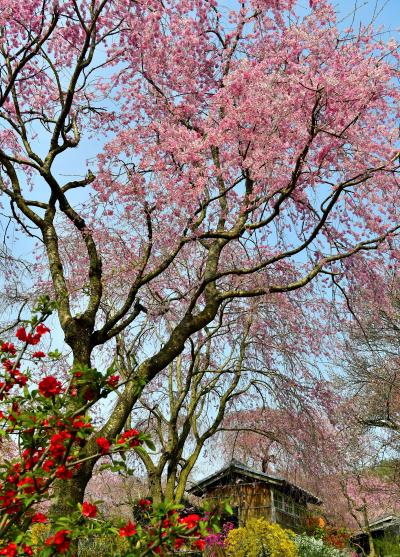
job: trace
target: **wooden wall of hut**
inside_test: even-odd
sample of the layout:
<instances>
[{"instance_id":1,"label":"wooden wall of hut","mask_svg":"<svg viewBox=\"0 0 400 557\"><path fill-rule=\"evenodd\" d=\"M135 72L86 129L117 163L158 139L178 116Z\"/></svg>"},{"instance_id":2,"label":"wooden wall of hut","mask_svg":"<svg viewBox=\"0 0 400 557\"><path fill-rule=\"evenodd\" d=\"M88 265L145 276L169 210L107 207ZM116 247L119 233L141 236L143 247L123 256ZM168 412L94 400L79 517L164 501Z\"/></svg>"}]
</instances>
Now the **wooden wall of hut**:
<instances>
[{"instance_id":1,"label":"wooden wall of hut","mask_svg":"<svg viewBox=\"0 0 400 557\"><path fill-rule=\"evenodd\" d=\"M217 487L209 490L205 498L210 501L215 501L228 500L237 515L239 525L241 526L245 524L249 518L258 518L263 517L273 522L271 502L271 494L270 487L260 483L236 483Z\"/></svg>"},{"instance_id":2,"label":"wooden wall of hut","mask_svg":"<svg viewBox=\"0 0 400 557\"><path fill-rule=\"evenodd\" d=\"M289 513L275 507L271 498L271 486L255 482L250 483L235 483L217 486L214 488L209 488L208 493L203 498L209 501L218 501L227 500L233 509L239 526L245 525L248 519L265 517L269 522L275 522L284 527L299 533L304 530L307 506L296 503L296 514Z\"/></svg>"}]
</instances>

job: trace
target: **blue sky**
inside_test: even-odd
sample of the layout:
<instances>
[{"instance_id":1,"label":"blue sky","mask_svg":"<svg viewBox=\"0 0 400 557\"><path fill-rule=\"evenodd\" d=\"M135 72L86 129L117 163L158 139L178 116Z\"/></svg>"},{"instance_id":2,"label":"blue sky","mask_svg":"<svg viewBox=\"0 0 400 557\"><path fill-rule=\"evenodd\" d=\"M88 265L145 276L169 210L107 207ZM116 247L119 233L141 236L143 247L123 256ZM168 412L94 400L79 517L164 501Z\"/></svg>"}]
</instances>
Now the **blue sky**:
<instances>
[{"instance_id":1,"label":"blue sky","mask_svg":"<svg viewBox=\"0 0 400 557\"><path fill-rule=\"evenodd\" d=\"M397 29L397 34L400 27L400 0L337 0L333 3L337 8L338 12L344 16L349 15L353 12L355 4L357 8L356 17L356 21L369 22L375 13L376 16L375 25L383 25L388 29L394 31Z\"/></svg>"}]
</instances>

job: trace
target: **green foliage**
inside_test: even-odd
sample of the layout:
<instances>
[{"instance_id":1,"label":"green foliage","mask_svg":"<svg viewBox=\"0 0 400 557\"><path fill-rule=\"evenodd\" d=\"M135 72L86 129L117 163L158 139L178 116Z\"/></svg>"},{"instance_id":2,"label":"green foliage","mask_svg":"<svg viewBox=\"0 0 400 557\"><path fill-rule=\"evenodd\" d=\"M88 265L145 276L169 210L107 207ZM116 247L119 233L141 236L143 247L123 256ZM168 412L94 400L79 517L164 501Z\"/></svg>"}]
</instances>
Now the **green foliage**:
<instances>
[{"instance_id":1,"label":"green foliage","mask_svg":"<svg viewBox=\"0 0 400 557\"><path fill-rule=\"evenodd\" d=\"M129 544L126 539L109 535L96 536L98 537L87 538L79 540L79 557L107 557L125 553L129 548Z\"/></svg>"},{"instance_id":2,"label":"green foliage","mask_svg":"<svg viewBox=\"0 0 400 557\"><path fill-rule=\"evenodd\" d=\"M374 541L376 552L384 557L400 557L400 537L395 538L391 538L387 539L375 540Z\"/></svg>"},{"instance_id":3,"label":"green foliage","mask_svg":"<svg viewBox=\"0 0 400 557\"><path fill-rule=\"evenodd\" d=\"M227 538L226 545L226 555L229 557L297 557L298 553L294 541L294 535L291 531L285 530L278 525L269 523L265 518L252 519L247 522L246 526L236 529L230 531Z\"/></svg>"}]
</instances>

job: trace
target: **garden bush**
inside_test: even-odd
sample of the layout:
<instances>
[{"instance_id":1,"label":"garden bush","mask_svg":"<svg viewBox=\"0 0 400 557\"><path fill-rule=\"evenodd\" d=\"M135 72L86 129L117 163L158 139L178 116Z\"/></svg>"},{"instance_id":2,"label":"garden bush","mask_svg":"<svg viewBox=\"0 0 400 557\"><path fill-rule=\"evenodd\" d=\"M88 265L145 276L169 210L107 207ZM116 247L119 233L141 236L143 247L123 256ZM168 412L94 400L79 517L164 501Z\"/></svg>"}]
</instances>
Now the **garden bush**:
<instances>
[{"instance_id":1,"label":"garden bush","mask_svg":"<svg viewBox=\"0 0 400 557\"><path fill-rule=\"evenodd\" d=\"M226 553L227 557L297 557L298 553L294 540L294 535L291 531L285 530L277 524L272 524L263 518L258 519L250 519L245 526L230 531L227 537L226 544Z\"/></svg>"},{"instance_id":2,"label":"garden bush","mask_svg":"<svg viewBox=\"0 0 400 557\"><path fill-rule=\"evenodd\" d=\"M305 535L298 535L294 540L297 547L299 557L344 557L347 553L331 546L324 544L323 539L318 539L314 537Z\"/></svg>"},{"instance_id":3,"label":"garden bush","mask_svg":"<svg viewBox=\"0 0 400 557\"><path fill-rule=\"evenodd\" d=\"M374 543L376 552L381 555L385 556L396 557L400 557L400 537L396 538L375 540Z\"/></svg>"}]
</instances>

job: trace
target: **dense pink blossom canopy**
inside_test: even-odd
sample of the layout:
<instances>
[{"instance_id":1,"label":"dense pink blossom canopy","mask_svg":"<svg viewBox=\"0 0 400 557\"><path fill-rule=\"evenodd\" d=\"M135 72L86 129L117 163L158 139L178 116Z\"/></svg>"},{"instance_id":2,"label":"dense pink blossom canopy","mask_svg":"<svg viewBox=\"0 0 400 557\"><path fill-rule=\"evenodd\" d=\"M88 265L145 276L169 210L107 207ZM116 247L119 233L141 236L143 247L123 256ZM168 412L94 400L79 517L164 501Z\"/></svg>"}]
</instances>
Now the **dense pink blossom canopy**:
<instances>
[{"instance_id":1,"label":"dense pink blossom canopy","mask_svg":"<svg viewBox=\"0 0 400 557\"><path fill-rule=\"evenodd\" d=\"M90 274L84 229L93 236L102 259L104 286L111 298L118 285L118 297L139 277L153 280L151 305L158 306L165 297L180 298L201 283L210 244L218 238L220 254L216 273L218 289L229 299L232 293L265 293L295 289L311 281L320 270L361 272L348 255L380 246L384 236L390 241L398 226L398 110L399 91L395 83L396 44L380 42L369 27L339 33L332 4L325 0L311 0L308 11L299 15L294 0L251 0L228 10L215 0L159 0L25 1L1 0L1 103L0 160L3 170L3 189L11 189L12 175L7 164L13 163L33 218L45 210L50 177L43 180L43 169L60 182L66 198L83 202L80 211L84 226L73 216L58 222L69 291L81 293ZM94 174L62 185L57 157L64 161L72 148L84 162L88 145L97 155L87 163ZM85 194L77 197L73 190L85 187ZM19 206L15 192L10 198Z\"/></svg>"}]
</instances>

